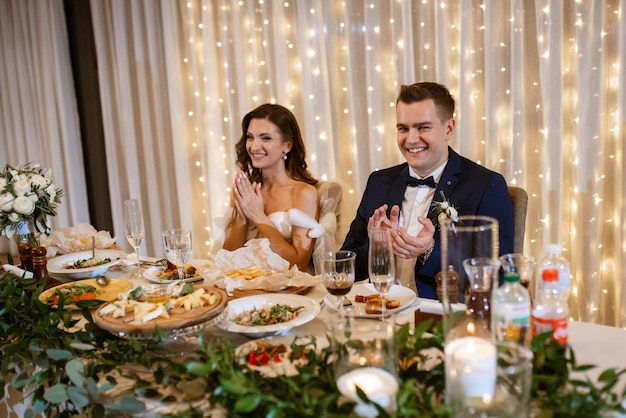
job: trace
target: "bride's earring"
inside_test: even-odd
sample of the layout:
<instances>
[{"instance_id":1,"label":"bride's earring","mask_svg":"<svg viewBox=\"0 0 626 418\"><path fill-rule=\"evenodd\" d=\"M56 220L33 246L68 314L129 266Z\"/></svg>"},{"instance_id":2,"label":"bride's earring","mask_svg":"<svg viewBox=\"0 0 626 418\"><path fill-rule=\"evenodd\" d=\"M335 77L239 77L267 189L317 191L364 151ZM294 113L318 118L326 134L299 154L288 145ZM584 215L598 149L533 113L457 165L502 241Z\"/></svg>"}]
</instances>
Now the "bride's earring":
<instances>
[{"instance_id":1,"label":"bride's earring","mask_svg":"<svg viewBox=\"0 0 626 418\"><path fill-rule=\"evenodd\" d=\"M284 160L286 161L288 157L288 153L286 152L284 152L283 155L283 160Z\"/></svg>"}]
</instances>

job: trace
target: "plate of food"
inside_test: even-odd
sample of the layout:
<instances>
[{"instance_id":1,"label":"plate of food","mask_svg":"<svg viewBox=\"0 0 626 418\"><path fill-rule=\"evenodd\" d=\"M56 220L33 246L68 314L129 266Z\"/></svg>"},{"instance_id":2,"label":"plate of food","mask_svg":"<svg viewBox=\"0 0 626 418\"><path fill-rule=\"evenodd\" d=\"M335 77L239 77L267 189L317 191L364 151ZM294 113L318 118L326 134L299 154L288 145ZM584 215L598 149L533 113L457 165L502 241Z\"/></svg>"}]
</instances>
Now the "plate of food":
<instances>
[{"instance_id":1,"label":"plate of food","mask_svg":"<svg viewBox=\"0 0 626 418\"><path fill-rule=\"evenodd\" d=\"M262 294L231 300L228 304L226 319L216 325L227 331L243 334L255 338L288 331L292 328L305 324L314 319L320 313L320 304L311 298L296 294Z\"/></svg>"},{"instance_id":2,"label":"plate of food","mask_svg":"<svg viewBox=\"0 0 626 418\"><path fill-rule=\"evenodd\" d=\"M168 262L167 267L161 266L154 266L146 269L143 275L149 281L156 283L171 283L178 280L178 271L177 266ZM202 280L204 279L199 273L199 268L207 261L199 260L192 260L185 264L183 268L185 276L184 282L194 282Z\"/></svg>"},{"instance_id":3,"label":"plate of food","mask_svg":"<svg viewBox=\"0 0 626 418\"><path fill-rule=\"evenodd\" d=\"M168 291L166 297L150 299L145 296L141 285L126 294L100 307L93 316L96 325L117 335L154 334L156 325L167 332L184 328L211 320L223 312L229 299L224 291L220 289L202 286L194 286L190 283L179 286L177 290Z\"/></svg>"},{"instance_id":4,"label":"plate of food","mask_svg":"<svg viewBox=\"0 0 626 418\"><path fill-rule=\"evenodd\" d=\"M127 280L121 279L111 279L107 285L103 286L97 283L96 279L86 279L63 284L44 290L39 296L39 300L44 303L53 307L58 307L60 299L63 298L64 304L64 309L77 310L81 309L75 304L79 301L84 300L97 300L107 302L117 299L118 294L128 291L134 287L133 283Z\"/></svg>"},{"instance_id":5,"label":"plate of food","mask_svg":"<svg viewBox=\"0 0 626 418\"><path fill-rule=\"evenodd\" d=\"M298 368L305 366L309 363L311 356L318 356L321 351L328 346L328 340L324 338L319 338L304 336L273 336L247 342L237 347L236 353L239 358L240 364L245 364L267 377L275 377L280 375L289 376L293 376L299 374Z\"/></svg>"},{"instance_id":6,"label":"plate of food","mask_svg":"<svg viewBox=\"0 0 626 418\"><path fill-rule=\"evenodd\" d=\"M369 317L381 317L382 301L378 292L371 283L363 283L354 285L349 293L345 296L346 300L344 305L351 315ZM411 305L417 298L415 292L407 287L397 285L393 285L387 294L385 298L387 313L391 313L399 311ZM333 296L327 295L324 300L326 305L334 310L336 305Z\"/></svg>"},{"instance_id":7,"label":"plate of food","mask_svg":"<svg viewBox=\"0 0 626 418\"><path fill-rule=\"evenodd\" d=\"M109 268L120 263L127 257L126 253L117 250L101 249L96 249L94 258L92 250L78 252L64 255L52 258L47 262L47 269L50 276L59 279L71 280L93 278L100 276L106 273Z\"/></svg>"}]
</instances>

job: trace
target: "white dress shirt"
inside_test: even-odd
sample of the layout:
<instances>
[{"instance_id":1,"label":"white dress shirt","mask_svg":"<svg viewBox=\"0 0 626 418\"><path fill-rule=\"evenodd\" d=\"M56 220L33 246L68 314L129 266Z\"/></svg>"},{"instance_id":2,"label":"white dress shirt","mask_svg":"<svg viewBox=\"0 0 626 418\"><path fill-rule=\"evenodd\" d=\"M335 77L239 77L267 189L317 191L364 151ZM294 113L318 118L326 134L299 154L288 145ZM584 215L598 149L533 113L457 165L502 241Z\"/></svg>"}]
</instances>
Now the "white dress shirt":
<instances>
[{"instance_id":1,"label":"white dress shirt","mask_svg":"<svg viewBox=\"0 0 626 418\"><path fill-rule=\"evenodd\" d=\"M406 187L399 219L399 226L407 231L407 233L416 237L424 226L417 221L419 216L427 216L436 189L423 185L425 186ZM402 285L408 287L417 292L414 276L414 270L417 258L405 259L396 256L396 281ZM434 170L428 177L431 175L438 184L447 163L447 162ZM409 168L409 175L415 178L422 179L414 171L410 166Z\"/></svg>"}]
</instances>

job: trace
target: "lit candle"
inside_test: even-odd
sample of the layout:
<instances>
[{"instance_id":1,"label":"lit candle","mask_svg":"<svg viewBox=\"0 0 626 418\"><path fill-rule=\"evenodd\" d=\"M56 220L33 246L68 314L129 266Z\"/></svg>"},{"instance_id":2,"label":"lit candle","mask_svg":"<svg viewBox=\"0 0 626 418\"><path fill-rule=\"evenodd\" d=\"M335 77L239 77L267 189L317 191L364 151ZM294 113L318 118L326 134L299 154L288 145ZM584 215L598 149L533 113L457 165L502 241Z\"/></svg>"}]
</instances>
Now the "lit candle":
<instances>
[{"instance_id":1,"label":"lit candle","mask_svg":"<svg viewBox=\"0 0 626 418\"><path fill-rule=\"evenodd\" d=\"M447 344L446 350L446 357L450 362L449 366L450 376L456 384L455 392L457 396L461 396L465 399L472 398L479 398L484 402L489 403L493 398L495 390L497 371L497 357L495 344L491 341L483 338L473 337L465 337L454 340Z\"/></svg>"},{"instance_id":2,"label":"lit candle","mask_svg":"<svg viewBox=\"0 0 626 418\"><path fill-rule=\"evenodd\" d=\"M356 390L356 385L365 393L370 400L376 403L389 412L394 412L396 404L396 397L399 387L396 378L389 372L385 370L373 367L362 367L350 371L338 377L337 382L337 387L341 393L359 404L355 410L355 412L362 416L370 416L372 410L376 413L375 408L364 404L358 397Z\"/></svg>"}]
</instances>

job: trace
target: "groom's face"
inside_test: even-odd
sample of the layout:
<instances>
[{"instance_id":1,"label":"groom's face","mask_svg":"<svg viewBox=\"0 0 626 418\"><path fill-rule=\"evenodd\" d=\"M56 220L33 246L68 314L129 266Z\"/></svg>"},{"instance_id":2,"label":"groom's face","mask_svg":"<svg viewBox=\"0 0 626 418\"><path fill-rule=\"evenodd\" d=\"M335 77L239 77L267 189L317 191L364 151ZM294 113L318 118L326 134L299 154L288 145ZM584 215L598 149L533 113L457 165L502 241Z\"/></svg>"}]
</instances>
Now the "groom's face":
<instances>
[{"instance_id":1,"label":"groom's face","mask_svg":"<svg viewBox=\"0 0 626 418\"><path fill-rule=\"evenodd\" d=\"M422 101L409 104L399 101L396 107L397 133L397 143L400 150L409 165L422 177L428 176L439 166L448 159L448 142L452 137L456 121L452 118L442 121L432 99Z\"/></svg>"}]
</instances>

